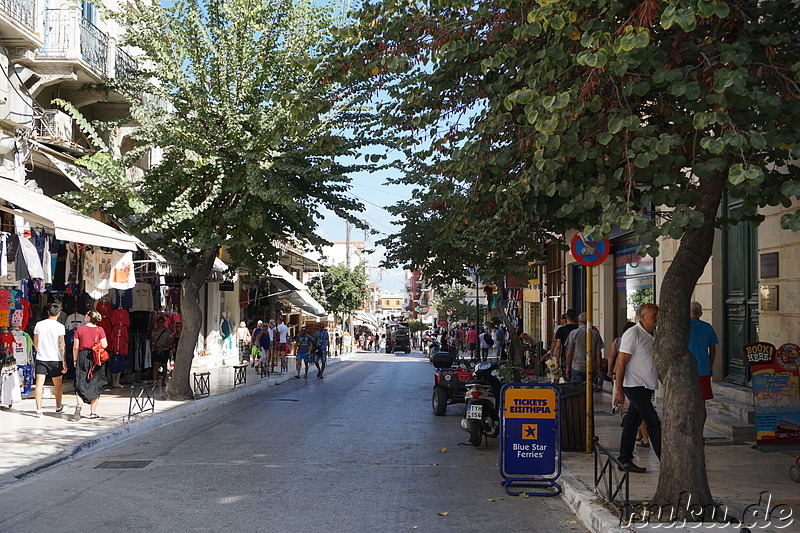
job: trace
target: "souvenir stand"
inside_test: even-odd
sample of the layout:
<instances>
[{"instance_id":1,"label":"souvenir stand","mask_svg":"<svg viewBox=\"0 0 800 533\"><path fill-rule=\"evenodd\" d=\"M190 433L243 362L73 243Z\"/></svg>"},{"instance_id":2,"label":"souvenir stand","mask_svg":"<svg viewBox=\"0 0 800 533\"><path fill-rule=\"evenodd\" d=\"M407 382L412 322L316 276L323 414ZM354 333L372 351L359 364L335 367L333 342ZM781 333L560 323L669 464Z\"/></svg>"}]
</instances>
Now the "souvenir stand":
<instances>
[{"instance_id":1,"label":"souvenir stand","mask_svg":"<svg viewBox=\"0 0 800 533\"><path fill-rule=\"evenodd\" d=\"M135 239L39 194L31 193L38 201L56 203L69 217L85 217L87 227L103 226L98 230L106 234L95 239L89 234L71 233L96 244L87 244L59 239L58 222L48 225L45 218L19 210L19 202L29 199L26 191L13 201L5 196L6 188L0 194L0 406L7 407L32 393L35 353L32 340L35 323L46 318L48 305L56 300L62 304L61 322L65 325L67 350L72 351L74 331L85 323L85 314L95 308L102 316L101 325L109 342L110 364L106 365L110 386L119 387L121 380L132 381L149 374L149 336L158 311L169 317L171 327L178 318L174 312L180 306L180 288L174 282L168 287L167 279L157 273L155 264L136 249ZM71 357L67 357L68 366L67 381L75 376ZM105 248L106 244L123 246L128 249ZM114 239L117 234L128 240ZM72 235L62 230L61 235Z\"/></svg>"}]
</instances>

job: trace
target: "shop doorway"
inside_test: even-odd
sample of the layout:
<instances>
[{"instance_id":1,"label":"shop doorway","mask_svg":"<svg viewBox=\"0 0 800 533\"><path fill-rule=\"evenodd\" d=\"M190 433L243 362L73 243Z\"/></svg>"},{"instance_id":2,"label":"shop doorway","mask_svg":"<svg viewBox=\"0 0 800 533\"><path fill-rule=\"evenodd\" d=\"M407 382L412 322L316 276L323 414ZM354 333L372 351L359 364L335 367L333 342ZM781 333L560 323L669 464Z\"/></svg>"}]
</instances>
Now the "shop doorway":
<instances>
[{"instance_id":1,"label":"shop doorway","mask_svg":"<svg viewBox=\"0 0 800 533\"><path fill-rule=\"evenodd\" d=\"M749 365L745 363L742 349L744 345L758 340L758 269L757 265L758 243L758 231L747 223L741 223L723 232L724 311L723 359L725 381L750 387L751 375ZM729 215L730 209L739 205L741 200L725 203L725 215Z\"/></svg>"}]
</instances>

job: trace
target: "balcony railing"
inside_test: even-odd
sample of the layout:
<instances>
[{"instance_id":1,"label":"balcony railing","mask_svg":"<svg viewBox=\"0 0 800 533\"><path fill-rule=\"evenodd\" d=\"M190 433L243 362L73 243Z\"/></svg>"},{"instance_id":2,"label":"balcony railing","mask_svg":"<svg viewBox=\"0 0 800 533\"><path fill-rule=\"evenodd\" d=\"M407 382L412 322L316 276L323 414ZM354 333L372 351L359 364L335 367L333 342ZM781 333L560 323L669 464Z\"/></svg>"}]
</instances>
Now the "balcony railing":
<instances>
[{"instance_id":1,"label":"balcony railing","mask_svg":"<svg viewBox=\"0 0 800 533\"><path fill-rule=\"evenodd\" d=\"M88 20L82 16L80 26L80 49L83 59L104 75L108 75L108 60L109 40L108 36Z\"/></svg>"},{"instance_id":2,"label":"balcony railing","mask_svg":"<svg viewBox=\"0 0 800 533\"><path fill-rule=\"evenodd\" d=\"M36 31L36 0L0 0L0 10L32 31Z\"/></svg>"},{"instance_id":3,"label":"balcony railing","mask_svg":"<svg viewBox=\"0 0 800 533\"><path fill-rule=\"evenodd\" d=\"M82 59L88 63L98 75L109 77L109 37L103 32L73 9L46 9L44 22L45 44L38 54L43 57L63 59Z\"/></svg>"},{"instance_id":4,"label":"balcony railing","mask_svg":"<svg viewBox=\"0 0 800 533\"><path fill-rule=\"evenodd\" d=\"M115 55L115 59L114 78L122 78L127 77L134 73L138 68L138 62L123 50L117 47Z\"/></svg>"}]
</instances>

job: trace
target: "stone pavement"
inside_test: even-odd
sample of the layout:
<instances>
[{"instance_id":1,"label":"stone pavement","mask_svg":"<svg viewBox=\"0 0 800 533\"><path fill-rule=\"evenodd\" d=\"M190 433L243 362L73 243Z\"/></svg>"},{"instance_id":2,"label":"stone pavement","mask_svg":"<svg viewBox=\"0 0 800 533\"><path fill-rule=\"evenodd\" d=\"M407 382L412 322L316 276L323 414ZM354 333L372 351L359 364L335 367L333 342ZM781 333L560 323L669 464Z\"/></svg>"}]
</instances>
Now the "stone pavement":
<instances>
[{"instance_id":1,"label":"stone pavement","mask_svg":"<svg viewBox=\"0 0 800 533\"><path fill-rule=\"evenodd\" d=\"M47 396L48 386L43 401L44 417L35 417L35 403L33 396L0 411L0 486L32 474L42 469L75 457L79 457L134 436L174 422L180 419L257 392L263 388L291 380L295 374L295 358L288 357L288 372L275 373L263 378L248 366L246 384L233 386L235 358L230 358L221 365L207 368L200 359L195 359L192 372L210 372L210 396L186 401L162 401L163 389L159 383L155 389L155 412L143 412L128 419L131 391L131 386L104 389L97 410L100 419L88 419L89 406L83 405L81 421L72 421L76 402L70 383L66 383L63 402L66 407L62 413L55 413L55 399ZM328 365L334 364L349 356L329 358ZM316 370L312 364L309 379L315 379Z\"/></svg>"},{"instance_id":2,"label":"stone pavement","mask_svg":"<svg viewBox=\"0 0 800 533\"><path fill-rule=\"evenodd\" d=\"M762 516L768 505L772 513L771 526L761 520L752 531L800 531L800 484L793 482L789 475L789 468L794 462L799 450L790 451L786 449L766 452L756 449L753 442L729 442L706 430L706 459L710 488L715 501L728 508L728 515L733 525L741 520L746 509L762 509ZM594 455L565 451L563 461L563 476L564 497L587 528L592 531L621 531L627 529L619 527L619 517L607 510L600 495L594 493ZM630 474L630 501L647 501L655 494L660 464L652 448L637 447L634 462L648 469L644 474ZM601 445L617 455L621 430L619 415L611 415L611 395L607 392L595 393L595 431ZM717 531L740 531L740 527L703 526L687 524L683 527L671 527L672 531L712 530ZM789 518L782 522L778 520L780 512L792 512ZM642 524L634 525L633 530L648 529Z\"/></svg>"},{"instance_id":3,"label":"stone pavement","mask_svg":"<svg viewBox=\"0 0 800 533\"><path fill-rule=\"evenodd\" d=\"M75 403L73 395L65 395L65 404L70 406L61 414L54 413L54 399L44 399L44 418L36 418L33 398L14 405L13 410L0 410L0 487L52 465L93 452L139 434L146 432L291 379L294 374L291 360L289 372L263 379L248 367L247 385L233 387L233 360L227 364L211 368L211 396L181 403L160 400L161 388L157 387L155 414L143 413L127 421L130 389L110 389L104 392L98 408L101 419L71 421ZM709 433L706 451L709 480L715 500L727 507L730 519L735 523L746 509L772 509L772 525L762 521L752 531L800 531L800 485L789 478L789 468L798 453L785 450L766 452L755 449L752 442L730 442ZM594 488L594 463L592 454L564 452L561 479L564 498L587 529L596 532L606 532L654 528L638 524L628 528L621 528L619 515L612 513ZM630 475L630 501L647 501L655 492L660 465L652 449L637 447L636 464L647 467L648 473ZM620 430L618 416L611 414L610 393L595 393L595 430L601 444L613 453L618 450ZM720 524L711 527L707 524L701 528L690 525L669 528L674 531L716 530L738 532L740 527L724 527ZM792 513L782 524L775 519L780 511ZM328 364L334 364L342 359L334 358Z\"/></svg>"}]
</instances>

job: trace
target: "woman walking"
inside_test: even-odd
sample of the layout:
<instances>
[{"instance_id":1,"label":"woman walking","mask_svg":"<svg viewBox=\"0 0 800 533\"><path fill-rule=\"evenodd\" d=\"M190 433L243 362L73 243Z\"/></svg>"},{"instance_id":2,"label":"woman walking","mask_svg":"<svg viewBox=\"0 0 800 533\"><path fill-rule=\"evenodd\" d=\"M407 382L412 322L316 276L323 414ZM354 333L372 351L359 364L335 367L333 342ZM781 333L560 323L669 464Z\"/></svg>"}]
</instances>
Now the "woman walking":
<instances>
[{"instance_id":1,"label":"woman walking","mask_svg":"<svg viewBox=\"0 0 800 533\"><path fill-rule=\"evenodd\" d=\"M108 345L104 330L98 325L103 318L98 311L92 310L86 314L87 324L80 327L75 331L73 349L73 357L75 364L75 378L76 406L73 419L77 421L81 419L81 402L90 404L90 414L88 418L93 419L99 418L96 412L98 400L103 388L107 383L105 370L102 366L94 367L94 355L91 348L97 341L105 349Z\"/></svg>"}]
</instances>

